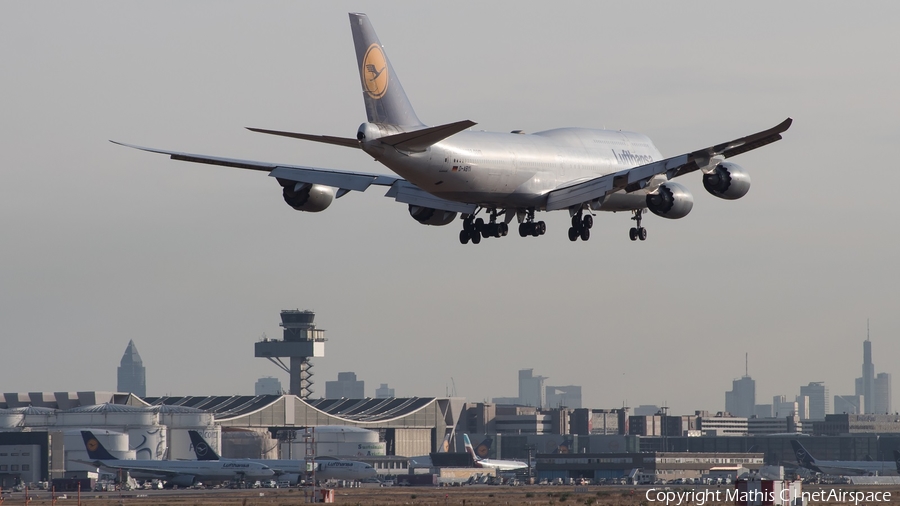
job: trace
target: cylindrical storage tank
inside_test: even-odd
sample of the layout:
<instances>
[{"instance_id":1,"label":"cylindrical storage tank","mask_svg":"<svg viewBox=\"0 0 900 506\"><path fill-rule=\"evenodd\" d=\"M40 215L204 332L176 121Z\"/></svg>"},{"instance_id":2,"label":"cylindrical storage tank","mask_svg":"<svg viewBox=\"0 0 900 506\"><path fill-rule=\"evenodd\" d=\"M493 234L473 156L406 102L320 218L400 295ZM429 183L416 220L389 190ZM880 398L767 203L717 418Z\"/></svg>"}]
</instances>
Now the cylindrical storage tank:
<instances>
[{"instance_id":1,"label":"cylindrical storage tank","mask_svg":"<svg viewBox=\"0 0 900 506\"><path fill-rule=\"evenodd\" d=\"M158 415L154 409L106 403L92 406L81 406L60 412L58 416L58 425L63 426L94 427L145 427L158 425Z\"/></svg>"},{"instance_id":2,"label":"cylindrical storage tank","mask_svg":"<svg viewBox=\"0 0 900 506\"><path fill-rule=\"evenodd\" d=\"M176 406L162 405L151 408L158 413L158 419L159 423L170 428L186 428L208 427L214 425L214 414L200 409L183 406Z\"/></svg>"},{"instance_id":3,"label":"cylindrical storage tank","mask_svg":"<svg viewBox=\"0 0 900 506\"><path fill-rule=\"evenodd\" d=\"M66 467L66 471L97 471L96 466L74 462L78 460L87 461L91 460L87 452L81 430L90 430L100 444L113 456L120 459L136 459L135 452L129 448L129 435L122 433L87 427L89 428L65 430L64 435L64 442Z\"/></svg>"},{"instance_id":4,"label":"cylindrical storage tank","mask_svg":"<svg viewBox=\"0 0 900 506\"><path fill-rule=\"evenodd\" d=\"M52 408L28 406L30 407L19 408L15 408L12 410L23 414L23 427L49 427L57 424L57 415L58 411Z\"/></svg>"},{"instance_id":5,"label":"cylindrical storage tank","mask_svg":"<svg viewBox=\"0 0 900 506\"><path fill-rule=\"evenodd\" d=\"M189 434L189 430L195 430L200 433L210 447L220 454L220 428L214 425L214 414L193 407L161 405L154 407L158 412L160 424L167 428L166 440L168 448L168 460L195 460L196 456Z\"/></svg>"},{"instance_id":6,"label":"cylindrical storage tank","mask_svg":"<svg viewBox=\"0 0 900 506\"><path fill-rule=\"evenodd\" d=\"M262 430L258 431L250 429L244 429L226 428L222 431L221 444L222 451L220 455L224 458L274 459L278 459L278 444L277 440L271 438L268 431Z\"/></svg>"},{"instance_id":7,"label":"cylindrical storage tank","mask_svg":"<svg viewBox=\"0 0 900 506\"><path fill-rule=\"evenodd\" d=\"M375 456L386 456L386 443L379 441L379 436L377 432L353 426L317 426L310 432L314 437L316 445L316 452L318 456L350 457ZM282 458L293 455L295 459L297 455L305 455L306 447L304 436L305 430L299 430L291 443L283 443L281 450Z\"/></svg>"},{"instance_id":8,"label":"cylindrical storage tank","mask_svg":"<svg viewBox=\"0 0 900 506\"><path fill-rule=\"evenodd\" d=\"M65 427L90 427L107 430L118 431L128 434L130 449L135 450L135 458L145 460L156 460L164 458L166 447L165 432L158 422L158 415L155 409L105 403L98 405L76 407L59 413L57 417L58 425Z\"/></svg>"},{"instance_id":9,"label":"cylindrical storage tank","mask_svg":"<svg viewBox=\"0 0 900 506\"><path fill-rule=\"evenodd\" d=\"M15 410L7 409L0 409L0 430L6 431L21 428L24 424L25 415L22 413Z\"/></svg>"}]
</instances>

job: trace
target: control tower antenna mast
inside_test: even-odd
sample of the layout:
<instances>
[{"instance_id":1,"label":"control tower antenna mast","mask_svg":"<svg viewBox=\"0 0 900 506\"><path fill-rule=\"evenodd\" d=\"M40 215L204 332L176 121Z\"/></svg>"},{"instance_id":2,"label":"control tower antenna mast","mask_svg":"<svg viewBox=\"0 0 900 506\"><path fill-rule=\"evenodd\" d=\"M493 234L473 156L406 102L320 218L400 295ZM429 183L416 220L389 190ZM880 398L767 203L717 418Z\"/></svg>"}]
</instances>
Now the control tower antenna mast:
<instances>
[{"instance_id":1,"label":"control tower antenna mast","mask_svg":"<svg viewBox=\"0 0 900 506\"><path fill-rule=\"evenodd\" d=\"M311 357L324 357L325 330L316 328L314 322L315 312L306 310L282 310L281 315L284 340L270 340L266 338L255 343L255 357L266 358L290 375L290 384L289 393L297 396L304 400L308 400L313 391L312 368ZM282 360L282 356L290 359L288 367Z\"/></svg>"}]
</instances>

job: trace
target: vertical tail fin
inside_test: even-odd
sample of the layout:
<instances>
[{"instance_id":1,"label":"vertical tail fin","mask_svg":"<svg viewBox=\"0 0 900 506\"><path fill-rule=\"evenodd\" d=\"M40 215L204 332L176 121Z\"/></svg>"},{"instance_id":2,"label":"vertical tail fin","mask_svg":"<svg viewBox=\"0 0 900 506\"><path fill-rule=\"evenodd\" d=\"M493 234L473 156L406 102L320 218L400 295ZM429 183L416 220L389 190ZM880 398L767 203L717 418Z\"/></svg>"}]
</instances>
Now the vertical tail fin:
<instances>
[{"instance_id":1,"label":"vertical tail fin","mask_svg":"<svg viewBox=\"0 0 900 506\"><path fill-rule=\"evenodd\" d=\"M566 439L557 446L557 448L551 453L558 454L567 454L572 452L573 441L570 439Z\"/></svg>"},{"instance_id":2,"label":"vertical tail fin","mask_svg":"<svg viewBox=\"0 0 900 506\"><path fill-rule=\"evenodd\" d=\"M361 13L349 13L350 21L358 63L364 100L369 122L417 128L424 126L417 117L399 81L367 16Z\"/></svg>"},{"instance_id":3,"label":"vertical tail fin","mask_svg":"<svg viewBox=\"0 0 900 506\"><path fill-rule=\"evenodd\" d=\"M801 466L809 469L818 470L816 466L815 460L803 446L796 440L791 440L791 444L798 462Z\"/></svg>"},{"instance_id":4,"label":"vertical tail fin","mask_svg":"<svg viewBox=\"0 0 900 506\"><path fill-rule=\"evenodd\" d=\"M467 434L463 434L465 451L472 457L474 461L480 460L473 447Z\"/></svg>"},{"instance_id":5,"label":"vertical tail fin","mask_svg":"<svg viewBox=\"0 0 900 506\"><path fill-rule=\"evenodd\" d=\"M450 441L452 433L448 431L441 445L438 449L437 453L445 453L449 452L450 448Z\"/></svg>"},{"instance_id":6,"label":"vertical tail fin","mask_svg":"<svg viewBox=\"0 0 900 506\"><path fill-rule=\"evenodd\" d=\"M197 460L202 461L214 461L220 459L219 455L211 448L199 432L195 430L189 430L189 434Z\"/></svg>"},{"instance_id":7,"label":"vertical tail fin","mask_svg":"<svg viewBox=\"0 0 900 506\"><path fill-rule=\"evenodd\" d=\"M81 431L81 432L88 455L91 460L118 460L117 458L110 454L94 435L91 431Z\"/></svg>"}]
</instances>

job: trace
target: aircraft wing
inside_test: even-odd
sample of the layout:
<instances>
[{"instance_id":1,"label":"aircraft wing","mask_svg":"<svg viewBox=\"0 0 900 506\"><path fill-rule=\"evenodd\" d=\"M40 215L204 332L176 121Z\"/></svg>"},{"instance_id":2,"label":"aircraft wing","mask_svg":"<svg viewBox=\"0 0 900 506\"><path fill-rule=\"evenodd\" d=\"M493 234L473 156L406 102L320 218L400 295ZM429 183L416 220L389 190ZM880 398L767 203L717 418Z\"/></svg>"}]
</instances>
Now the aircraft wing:
<instances>
[{"instance_id":1,"label":"aircraft wing","mask_svg":"<svg viewBox=\"0 0 900 506\"><path fill-rule=\"evenodd\" d=\"M123 465L119 461L117 465L111 465L101 460L86 460L74 459L71 461L113 471L123 470L129 472L140 472L157 476L161 478L171 478L185 473L174 470L139 466Z\"/></svg>"},{"instance_id":2,"label":"aircraft wing","mask_svg":"<svg viewBox=\"0 0 900 506\"><path fill-rule=\"evenodd\" d=\"M314 184L337 188L336 197L340 198L350 191L364 191L372 185L391 187L385 196L394 198L397 202L433 208L440 210L473 214L478 206L450 201L433 196L404 179L394 176L334 169L320 168L244 160L155 149L111 141L115 144L150 152L168 155L171 159L199 163L269 172L269 175L280 180L292 181L301 184Z\"/></svg>"},{"instance_id":3,"label":"aircraft wing","mask_svg":"<svg viewBox=\"0 0 900 506\"><path fill-rule=\"evenodd\" d=\"M614 192L622 190L629 192L643 188L655 175L666 174L669 179L713 166L723 159L738 155L780 140L781 134L791 126L792 119L788 118L777 126L754 134L678 156L623 170L588 180L564 185L547 193L546 211L556 210L578 205L597 199L601 199Z\"/></svg>"}]
</instances>

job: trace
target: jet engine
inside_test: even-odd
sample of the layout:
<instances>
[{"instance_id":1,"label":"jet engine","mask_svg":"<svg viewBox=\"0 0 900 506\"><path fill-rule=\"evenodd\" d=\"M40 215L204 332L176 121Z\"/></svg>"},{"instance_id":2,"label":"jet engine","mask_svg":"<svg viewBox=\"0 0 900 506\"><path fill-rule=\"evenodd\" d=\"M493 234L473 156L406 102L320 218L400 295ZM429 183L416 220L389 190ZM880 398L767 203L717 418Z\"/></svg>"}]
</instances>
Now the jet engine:
<instances>
[{"instance_id":1,"label":"jet engine","mask_svg":"<svg viewBox=\"0 0 900 506\"><path fill-rule=\"evenodd\" d=\"M293 181L279 179L279 183L283 186L283 196L286 203L296 210L310 212L320 212L327 208L333 201L335 197L335 188L321 185L297 183Z\"/></svg>"},{"instance_id":2,"label":"jet engine","mask_svg":"<svg viewBox=\"0 0 900 506\"><path fill-rule=\"evenodd\" d=\"M171 478L166 480L166 486L170 488L173 486L184 487L189 487L195 484L196 478L195 476L182 474L183 475L177 475Z\"/></svg>"},{"instance_id":3,"label":"jet engine","mask_svg":"<svg viewBox=\"0 0 900 506\"><path fill-rule=\"evenodd\" d=\"M426 207L416 206L410 204L408 207L410 216L414 218L418 222L425 225L430 225L441 226L449 224L456 218L457 214L456 212L444 211Z\"/></svg>"},{"instance_id":4,"label":"jet engine","mask_svg":"<svg viewBox=\"0 0 900 506\"><path fill-rule=\"evenodd\" d=\"M709 193L720 198L730 200L736 200L746 195L749 190L751 182L748 174L743 168L736 164L728 162L721 162L711 172L703 176L703 185Z\"/></svg>"},{"instance_id":5,"label":"jet engine","mask_svg":"<svg viewBox=\"0 0 900 506\"><path fill-rule=\"evenodd\" d=\"M649 210L653 213L664 218L675 219L683 218L691 211L693 204L693 196L686 188L677 183L669 181L660 185L654 192L646 194L646 203Z\"/></svg>"}]
</instances>

